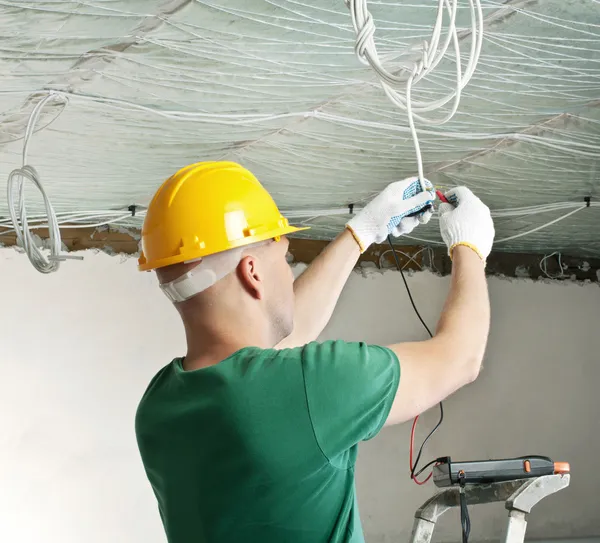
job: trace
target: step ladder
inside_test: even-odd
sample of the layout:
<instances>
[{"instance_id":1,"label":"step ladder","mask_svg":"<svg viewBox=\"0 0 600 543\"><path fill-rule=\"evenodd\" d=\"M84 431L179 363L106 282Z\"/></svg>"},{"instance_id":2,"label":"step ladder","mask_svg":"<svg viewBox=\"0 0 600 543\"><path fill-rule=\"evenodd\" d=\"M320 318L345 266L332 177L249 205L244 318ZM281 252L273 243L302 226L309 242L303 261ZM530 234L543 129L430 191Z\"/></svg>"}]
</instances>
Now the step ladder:
<instances>
[{"instance_id":1,"label":"step ladder","mask_svg":"<svg viewBox=\"0 0 600 543\"><path fill-rule=\"evenodd\" d=\"M532 478L483 484L465 485L464 490L467 506L499 502L504 501L508 514L508 526L504 543L523 543L527 526L527 517L533 507L544 498L569 486L570 474L553 474ZM430 543L438 518L452 507L460 507L460 486L451 486L441 491L427 501L417 510L413 527L411 543Z\"/></svg>"}]
</instances>

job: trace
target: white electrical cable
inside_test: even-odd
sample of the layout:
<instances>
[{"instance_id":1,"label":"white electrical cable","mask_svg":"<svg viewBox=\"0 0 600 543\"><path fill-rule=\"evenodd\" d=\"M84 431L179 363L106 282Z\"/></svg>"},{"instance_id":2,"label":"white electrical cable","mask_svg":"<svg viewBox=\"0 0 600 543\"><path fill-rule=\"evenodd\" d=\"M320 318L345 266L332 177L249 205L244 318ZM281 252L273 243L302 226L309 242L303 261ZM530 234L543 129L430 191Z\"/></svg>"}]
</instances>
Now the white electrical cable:
<instances>
[{"instance_id":1,"label":"white electrical cable","mask_svg":"<svg viewBox=\"0 0 600 543\"><path fill-rule=\"evenodd\" d=\"M426 247L423 247L411 255L396 249L395 250L396 253L404 256L408 261L403 265L401 269L403 270L409 265L412 260L417 267L418 265L419 270L422 270L422 266L416 261L416 257L425 250L430 248ZM378 265L379 269L383 269L383 259L387 253L393 253L392 249L388 249L382 253L379 257Z\"/></svg>"},{"instance_id":2,"label":"white electrical cable","mask_svg":"<svg viewBox=\"0 0 600 543\"><path fill-rule=\"evenodd\" d=\"M398 70L399 76L383 67L375 45L374 36L376 28L372 16L367 7L367 0L344 0L352 15L352 21L357 37L355 47L355 52L361 62L372 67L389 99L402 110L406 111L417 159L418 178L424 183L423 164L419 142L414 120L430 125L441 125L450 120L457 111L462 90L470 80L478 63L483 43L483 15L480 0L469 0L471 23L471 46L467 63L463 74L456 20L458 0L438 0L437 15L430 40L424 42L418 47L412 47L398 56L401 60ZM431 73L446 56L452 42L456 72L454 85L446 95L438 99L428 101L416 100L412 97L413 86ZM423 115L437 110L451 102L451 110L441 118L433 118ZM440 45L445 11L449 20L445 41Z\"/></svg>"},{"instance_id":3,"label":"white electrical cable","mask_svg":"<svg viewBox=\"0 0 600 543\"><path fill-rule=\"evenodd\" d=\"M562 262L562 253L556 251L548 255L545 255L540 261L539 265L540 269L545 276L551 279L558 279L564 277L564 273L565 267ZM558 274L554 275L549 274L547 270L547 259L555 255L557 255L560 271Z\"/></svg>"},{"instance_id":4,"label":"white electrical cable","mask_svg":"<svg viewBox=\"0 0 600 543\"><path fill-rule=\"evenodd\" d=\"M131 213L124 214L122 210L106 210L56 213L57 221L60 227L68 229L75 228L90 228L114 224L131 224L139 226L146 213L146 209L139 209L134 217ZM587 207L575 202L557 202L557 203L537 205L533 206L492 210L491 215L495 218L532 217L545 213L575 208L573 212L542 225L541 229L559 221L573 213ZM298 210L281 208L283 215L291 219L305 219L302 224L307 223L316 218L338 216L346 216L351 214L348 206L341 208L317 209L302 209ZM47 228L46 215L36 215L28 218L28 225L38 228ZM15 229L9 228L10 220L0 220L0 229L7 229L0 231L0 236L13 232ZM441 243L436 240L427 240L411 237L413 239L435 243ZM354 205L351 212L356 213L363 208ZM537 228L517 235L521 237L537 230ZM591 202L590 207L600 207L600 202ZM434 212L433 219L438 219L437 213Z\"/></svg>"},{"instance_id":5,"label":"white electrical cable","mask_svg":"<svg viewBox=\"0 0 600 543\"><path fill-rule=\"evenodd\" d=\"M573 210L551 221L521 233L504 238L494 240L494 245L508 241L524 237L549 227L561 221L583 209L587 209L587 205L583 206L580 206ZM433 239L418 238L414 236L406 235L403 237L424 243L430 243L434 245L444 245L443 242ZM596 207L600 204L592 202L591 207Z\"/></svg>"},{"instance_id":6,"label":"white electrical cable","mask_svg":"<svg viewBox=\"0 0 600 543\"><path fill-rule=\"evenodd\" d=\"M192 121L199 127L200 124L251 127L285 119L293 120L304 119L313 119L325 121L344 126L374 129L379 134L386 132L405 134L411 132L411 128L394 124L371 121L328 113L319 109L272 114L227 114L169 110L164 110L146 106L129 101L79 93L65 93L59 90L51 90L46 92L67 97L73 102L78 101L102 104L125 112L141 111L176 121ZM598 156L600 146L570 139L560 140L518 132L439 132L419 128L419 132L423 135L461 140L467 139L475 141L484 140L504 140L530 143L572 154L594 158ZM32 93L41 92L33 89ZM212 128L210 134L214 135Z\"/></svg>"},{"instance_id":7,"label":"white electrical cable","mask_svg":"<svg viewBox=\"0 0 600 543\"><path fill-rule=\"evenodd\" d=\"M583 206L577 202L557 202L555 203L534 205L522 207L491 210L492 217L497 218L505 218L527 216L533 216L544 213L569 209L574 209L578 210L588 206L587 204ZM314 209L301 209L297 210L291 209L282 209L282 213L286 216L296 219L309 217L314 218L331 216L350 215L350 207L340 207L342 208ZM363 208L359 206L352 206L352 212L357 213ZM600 202L591 202L589 207L600 207ZM438 216L435 212L433 218L437 220Z\"/></svg>"},{"instance_id":8,"label":"white electrical cable","mask_svg":"<svg viewBox=\"0 0 600 543\"><path fill-rule=\"evenodd\" d=\"M65 96L51 93L37 103L29 119L25 132L22 156L22 166L10 173L7 182L7 189L8 207L13 227L16 233L18 242L25 251L34 267L41 273L48 273L55 272L59 267L60 261L69 258L79 258L60 254L61 248L61 238L56 215L35 168L27 164L27 157L30 140L42 110L49 101L57 99L65 101ZM47 216L50 241L50 256L46 256L38 247L30 231L25 201L24 183L26 179L32 182L39 190L43 198ZM18 198L15 204L15 191L18 191Z\"/></svg>"},{"instance_id":9,"label":"white electrical cable","mask_svg":"<svg viewBox=\"0 0 600 543\"><path fill-rule=\"evenodd\" d=\"M105 226L113 224L125 225L127 219L132 219L132 213L125 215L121 212L116 212L115 216L109 219L111 212L107 211L99 214L89 213L84 212L77 214L69 213L57 220L60 229L65 229L69 230L73 229L94 228ZM49 224L45 221L47 217L28 220L28 227L34 226L36 229L43 228L49 228ZM0 228L6 228L6 230L0 231L0 236L6 235L15 232L15 229L4 225L4 221L0 221ZM141 211L136 214L135 218L142 219L147 212ZM134 227L140 228L139 220L134 222ZM80 257L68 256L68 258L81 259ZM66 258L65 254L60 258Z\"/></svg>"},{"instance_id":10,"label":"white electrical cable","mask_svg":"<svg viewBox=\"0 0 600 543\"><path fill-rule=\"evenodd\" d=\"M539 226L509 237L502 238L494 240L494 245L505 242L524 237L553 225L588 207L600 207L600 202L592 202L583 206L579 203L571 202L557 202L559 203L543 204L534 206L496 210L491 212L493 217L504 218L526 216L533 216L543 213L566 209L572 209L571 211ZM330 216L345 215L349 214L349 208L337 208L339 209L315 210L300 210L296 211L290 210L283 213L287 216L295 218L302 217L309 217L314 218L322 216ZM441 246L445 245L442 241L418 237L410 235L405 235L402 237L430 245L437 245ZM389 251L386 251L380 256L379 267L382 268L382 258ZM411 262L418 253L416 253L412 258L408 255L404 254ZM361 208L353 207L353 212L358 212ZM438 218L436 212L433 217Z\"/></svg>"},{"instance_id":11,"label":"white electrical cable","mask_svg":"<svg viewBox=\"0 0 600 543\"><path fill-rule=\"evenodd\" d=\"M494 240L494 246L499 243L510 241L526 236L555 224L580 211L588 207L586 204L585 206L581 206L551 221L539 226L509 237ZM416 236L405 235L406 238L426 243L438 245L444 245L444 243L437 240L427 239L415 237ZM595 207L593 202L591 206Z\"/></svg>"},{"instance_id":12,"label":"white electrical cable","mask_svg":"<svg viewBox=\"0 0 600 543\"><path fill-rule=\"evenodd\" d=\"M496 244L514 240L531 234L538 231L546 228L558 222L563 220L587 207L586 205L579 207L570 212L542 225L524 232L515 235L500 239L494 241L494 245Z\"/></svg>"}]
</instances>

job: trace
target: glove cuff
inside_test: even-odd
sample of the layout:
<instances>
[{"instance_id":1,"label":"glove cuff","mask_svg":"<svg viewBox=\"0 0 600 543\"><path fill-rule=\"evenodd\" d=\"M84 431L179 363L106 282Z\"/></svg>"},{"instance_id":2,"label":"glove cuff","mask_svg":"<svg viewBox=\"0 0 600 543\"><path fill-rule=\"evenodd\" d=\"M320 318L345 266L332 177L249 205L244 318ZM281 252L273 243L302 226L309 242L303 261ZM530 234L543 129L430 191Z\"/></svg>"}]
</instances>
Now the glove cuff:
<instances>
[{"instance_id":1,"label":"glove cuff","mask_svg":"<svg viewBox=\"0 0 600 543\"><path fill-rule=\"evenodd\" d=\"M465 241L460 241L462 242L457 242L453 244L449 247L449 251L448 251L451 261L453 257L453 250L458 246L464 246L469 248L475 252L479 257L485 265L487 260L483 256L479 249L473 244Z\"/></svg>"},{"instance_id":2,"label":"glove cuff","mask_svg":"<svg viewBox=\"0 0 600 543\"><path fill-rule=\"evenodd\" d=\"M358 235L349 223L347 224L346 225L346 229L350 232L357 243L360 249L360 253L362 254L367 250L368 246L369 245L365 246Z\"/></svg>"}]
</instances>

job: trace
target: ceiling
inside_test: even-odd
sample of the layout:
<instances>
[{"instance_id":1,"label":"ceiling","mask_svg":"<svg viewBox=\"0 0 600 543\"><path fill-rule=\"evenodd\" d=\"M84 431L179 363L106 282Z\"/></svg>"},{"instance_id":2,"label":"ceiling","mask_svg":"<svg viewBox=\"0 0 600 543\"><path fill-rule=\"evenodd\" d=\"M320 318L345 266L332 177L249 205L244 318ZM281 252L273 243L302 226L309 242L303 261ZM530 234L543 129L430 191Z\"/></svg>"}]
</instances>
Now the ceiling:
<instances>
[{"instance_id":1,"label":"ceiling","mask_svg":"<svg viewBox=\"0 0 600 543\"><path fill-rule=\"evenodd\" d=\"M331 238L349 217L339 213L352 203L361 205L389 182L416 174L415 153L405 114L387 99L371 68L359 62L354 52L356 37L344 0L174 0L0 1L0 183L4 184L9 172L20 165L25 128L34 105L51 89L70 95L66 106L57 99L45 106L30 144L28 162L37 169L49 197L62 222L140 224L144 208L161 182L180 167L199 160L232 160L241 162L259 177L291 219L311 225L310 238ZM417 125L426 177L443 188L466 183L496 212L497 250L543 253L558 251L576 256L600 257L600 1L596 0L482 0L485 28L482 53L475 74L463 92L457 115L442 127ZM430 37L438 3L434 0L369 1L377 28L374 40L392 70L399 52ZM414 89L419 98L430 99L451 86L454 65L449 58ZM459 0L458 23L464 50L470 46L468 1ZM440 243L436 220L416 231L410 243ZM28 215L43 213L43 202L34 189L26 188ZM0 216L8 216L5 188L1 186ZM576 211L590 195L593 206ZM573 216L539 229L574 210ZM131 204L138 205L136 217L128 217Z\"/></svg>"}]
</instances>

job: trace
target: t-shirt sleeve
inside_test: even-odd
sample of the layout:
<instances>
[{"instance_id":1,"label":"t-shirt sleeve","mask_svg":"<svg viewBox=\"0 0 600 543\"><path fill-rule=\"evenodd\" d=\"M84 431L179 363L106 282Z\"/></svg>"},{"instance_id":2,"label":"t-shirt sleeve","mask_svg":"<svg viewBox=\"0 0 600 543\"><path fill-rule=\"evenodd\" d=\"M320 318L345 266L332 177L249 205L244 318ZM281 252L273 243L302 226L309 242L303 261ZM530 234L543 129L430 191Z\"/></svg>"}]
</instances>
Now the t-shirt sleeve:
<instances>
[{"instance_id":1,"label":"t-shirt sleeve","mask_svg":"<svg viewBox=\"0 0 600 543\"><path fill-rule=\"evenodd\" d=\"M341 341L330 341L322 343L310 343L303 348L302 362L304 381L309 412L316 439L323 453L330 459L346 451L361 441L374 437L381 429L389 413L398 387L400 375L400 364L394 352L387 348L363 343L349 343Z\"/></svg>"}]
</instances>

